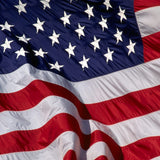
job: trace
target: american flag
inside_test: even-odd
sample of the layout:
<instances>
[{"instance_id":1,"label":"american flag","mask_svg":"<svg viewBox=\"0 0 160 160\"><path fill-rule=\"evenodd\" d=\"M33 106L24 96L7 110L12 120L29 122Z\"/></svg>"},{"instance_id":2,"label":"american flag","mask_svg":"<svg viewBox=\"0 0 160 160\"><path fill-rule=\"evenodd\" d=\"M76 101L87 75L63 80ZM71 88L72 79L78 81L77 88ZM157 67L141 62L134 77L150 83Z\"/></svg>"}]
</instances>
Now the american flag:
<instances>
[{"instance_id":1,"label":"american flag","mask_svg":"<svg viewBox=\"0 0 160 160\"><path fill-rule=\"evenodd\" d=\"M0 3L0 160L150 160L160 160L160 48L160 0L1 0Z\"/></svg>"}]
</instances>

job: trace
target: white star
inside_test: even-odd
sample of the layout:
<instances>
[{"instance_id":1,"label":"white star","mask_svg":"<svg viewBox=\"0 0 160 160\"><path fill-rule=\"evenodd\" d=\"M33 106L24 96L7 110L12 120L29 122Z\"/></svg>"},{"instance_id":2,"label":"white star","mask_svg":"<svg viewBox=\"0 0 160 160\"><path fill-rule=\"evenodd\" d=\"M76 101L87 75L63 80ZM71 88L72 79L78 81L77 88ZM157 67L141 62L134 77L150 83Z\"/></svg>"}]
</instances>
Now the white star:
<instances>
[{"instance_id":1,"label":"white star","mask_svg":"<svg viewBox=\"0 0 160 160\"><path fill-rule=\"evenodd\" d=\"M92 44L94 46L94 50L95 52L97 48L100 49L99 43L100 41L100 39L97 39L94 35L94 40L95 41L91 42L91 46Z\"/></svg>"},{"instance_id":2,"label":"white star","mask_svg":"<svg viewBox=\"0 0 160 160\"><path fill-rule=\"evenodd\" d=\"M25 7L27 4L28 3L24 3L24 4L20 1L22 0L19 0L19 5L15 5L15 6L18 10L20 16L21 11L22 12L27 13Z\"/></svg>"},{"instance_id":3,"label":"white star","mask_svg":"<svg viewBox=\"0 0 160 160\"><path fill-rule=\"evenodd\" d=\"M88 62L90 59L91 58L87 58L87 60L83 54L83 60L79 62L81 65L82 69L86 68L84 67L88 68Z\"/></svg>"},{"instance_id":4,"label":"white star","mask_svg":"<svg viewBox=\"0 0 160 160\"><path fill-rule=\"evenodd\" d=\"M70 59L71 55L75 56L74 51L74 50L76 47L77 46L72 46L70 42L69 43L69 47L66 49L65 50L67 53L68 51L69 57Z\"/></svg>"},{"instance_id":5,"label":"white star","mask_svg":"<svg viewBox=\"0 0 160 160\"><path fill-rule=\"evenodd\" d=\"M24 56L26 55L24 54L29 52L25 51L23 47L19 50L18 50L15 52L17 55L16 59L20 58L18 57L20 56Z\"/></svg>"},{"instance_id":6,"label":"white star","mask_svg":"<svg viewBox=\"0 0 160 160\"><path fill-rule=\"evenodd\" d=\"M70 24L70 23L69 19L71 15L69 14L68 16L64 10L64 17L59 18L63 21L64 26L66 26L66 24Z\"/></svg>"},{"instance_id":7,"label":"white star","mask_svg":"<svg viewBox=\"0 0 160 160\"><path fill-rule=\"evenodd\" d=\"M29 40L31 40L31 38L26 38L25 34L21 35L23 36L15 36L17 37L19 41L24 41L22 42L28 43Z\"/></svg>"},{"instance_id":8,"label":"white star","mask_svg":"<svg viewBox=\"0 0 160 160\"><path fill-rule=\"evenodd\" d=\"M87 3L87 10L86 8L85 13L89 14L88 15L89 20L90 19L92 15L94 17L93 11L93 7L90 7Z\"/></svg>"},{"instance_id":9,"label":"white star","mask_svg":"<svg viewBox=\"0 0 160 160\"><path fill-rule=\"evenodd\" d=\"M126 16L125 15L125 10L122 10L120 6L119 7L119 11L118 15L120 16L120 20L122 23L123 19L127 20Z\"/></svg>"},{"instance_id":10,"label":"white star","mask_svg":"<svg viewBox=\"0 0 160 160\"><path fill-rule=\"evenodd\" d=\"M40 48L39 51L34 50L35 54L35 56L40 56L44 58L44 54L47 54L49 52L45 52L41 49L43 48Z\"/></svg>"},{"instance_id":11,"label":"white star","mask_svg":"<svg viewBox=\"0 0 160 160\"><path fill-rule=\"evenodd\" d=\"M6 21L4 25L1 24L0 27L2 27L1 30L6 30L11 31L11 27L14 27L14 25L9 25L7 21Z\"/></svg>"},{"instance_id":12,"label":"white star","mask_svg":"<svg viewBox=\"0 0 160 160\"><path fill-rule=\"evenodd\" d=\"M100 26L101 25L103 32L104 30L104 28L108 28L107 23L106 25L107 19L104 19L102 15L101 17L102 21L99 22Z\"/></svg>"},{"instance_id":13,"label":"white star","mask_svg":"<svg viewBox=\"0 0 160 160\"><path fill-rule=\"evenodd\" d=\"M112 8L111 3L110 5L110 0L105 0L103 4L105 5L107 10L110 8Z\"/></svg>"},{"instance_id":14,"label":"white star","mask_svg":"<svg viewBox=\"0 0 160 160\"><path fill-rule=\"evenodd\" d=\"M53 29L53 33L51 37L50 35L49 37L52 41L52 47L55 43L59 44L59 40L58 39L60 35L61 34L56 34L56 33Z\"/></svg>"},{"instance_id":15,"label":"white star","mask_svg":"<svg viewBox=\"0 0 160 160\"><path fill-rule=\"evenodd\" d=\"M109 60L113 61L112 56L112 55L114 52L115 51L110 51L109 47L107 50L108 50L108 53L107 53L103 55L107 58L106 59L107 64Z\"/></svg>"},{"instance_id":16,"label":"white star","mask_svg":"<svg viewBox=\"0 0 160 160\"><path fill-rule=\"evenodd\" d=\"M40 0L40 1L43 5L43 7L44 11L46 8L46 7L51 8L49 4L50 2L50 0Z\"/></svg>"},{"instance_id":17,"label":"white star","mask_svg":"<svg viewBox=\"0 0 160 160\"><path fill-rule=\"evenodd\" d=\"M44 21L41 22L38 17L37 19L37 23L33 24L34 27L36 27L37 34L39 31L40 30L44 31L43 26L43 24L46 22Z\"/></svg>"},{"instance_id":18,"label":"white star","mask_svg":"<svg viewBox=\"0 0 160 160\"><path fill-rule=\"evenodd\" d=\"M117 33L113 35L115 36L117 40L117 45L119 42L120 41L124 41L122 39L122 35L123 31L120 32L117 27Z\"/></svg>"},{"instance_id":19,"label":"white star","mask_svg":"<svg viewBox=\"0 0 160 160\"><path fill-rule=\"evenodd\" d=\"M131 43L127 46L125 46L129 49L128 54L129 56L131 52L135 53L134 46L135 48L136 43L132 43L131 39L130 42Z\"/></svg>"},{"instance_id":20,"label":"white star","mask_svg":"<svg viewBox=\"0 0 160 160\"><path fill-rule=\"evenodd\" d=\"M57 61L55 62L57 63L53 64L49 63L49 65L52 67L49 69L55 69L59 71L60 71L60 69L65 65L59 65Z\"/></svg>"},{"instance_id":21,"label":"white star","mask_svg":"<svg viewBox=\"0 0 160 160\"><path fill-rule=\"evenodd\" d=\"M7 37L5 40L5 43L1 45L4 49L3 51L4 53L6 49L11 49L11 48L10 44L14 41L12 40L8 41Z\"/></svg>"},{"instance_id":22,"label":"white star","mask_svg":"<svg viewBox=\"0 0 160 160\"><path fill-rule=\"evenodd\" d=\"M79 38L79 40L81 36L85 36L84 31L83 31L85 27L86 26L81 26L78 22L78 29L75 30L76 33L77 31Z\"/></svg>"}]
</instances>

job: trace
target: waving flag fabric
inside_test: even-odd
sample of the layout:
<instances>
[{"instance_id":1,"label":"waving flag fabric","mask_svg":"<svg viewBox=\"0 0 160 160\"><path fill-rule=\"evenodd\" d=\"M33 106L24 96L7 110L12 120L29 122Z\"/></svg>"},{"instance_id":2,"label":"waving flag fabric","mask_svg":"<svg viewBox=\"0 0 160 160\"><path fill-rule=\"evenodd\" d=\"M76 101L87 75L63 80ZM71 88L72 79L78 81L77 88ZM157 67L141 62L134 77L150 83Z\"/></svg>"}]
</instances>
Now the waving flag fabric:
<instances>
[{"instance_id":1,"label":"waving flag fabric","mask_svg":"<svg viewBox=\"0 0 160 160\"><path fill-rule=\"evenodd\" d=\"M160 0L62 0L1 0L0 3L0 160L117 160L160 160L160 48Z\"/></svg>"}]
</instances>

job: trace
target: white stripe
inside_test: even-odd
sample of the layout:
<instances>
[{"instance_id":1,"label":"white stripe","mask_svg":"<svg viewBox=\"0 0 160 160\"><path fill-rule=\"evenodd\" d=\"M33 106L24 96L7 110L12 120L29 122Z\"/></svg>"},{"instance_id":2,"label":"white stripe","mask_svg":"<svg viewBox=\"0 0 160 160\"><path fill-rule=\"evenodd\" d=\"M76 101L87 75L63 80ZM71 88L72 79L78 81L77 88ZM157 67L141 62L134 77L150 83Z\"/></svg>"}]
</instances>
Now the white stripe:
<instances>
[{"instance_id":1,"label":"white stripe","mask_svg":"<svg viewBox=\"0 0 160 160\"><path fill-rule=\"evenodd\" d=\"M155 6L157 7L153 7L141 10L137 12L136 13L137 22L140 30L141 36L144 37L149 35L160 31L160 6Z\"/></svg>"},{"instance_id":2,"label":"white stripe","mask_svg":"<svg viewBox=\"0 0 160 160\"><path fill-rule=\"evenodd\" d=\"M141 139L154 136L160 136L160 111L156 111L156 112L151 113L144 116L139 117L128 120L121 122L118 123L110 126L109 127L111 130L115 135L117 139L118 144L120 144L120 146L125 146L129 144L133 143ZM117 137L116 135L117 133Z\"/></svg>"},{"instance_id":3,"label":"white stripe","mask_svg":"<svg viewBox=\"0 0 160 160\"><path fill-rule=\"evenodd\" d=\"M71 115L77 119L80 123L81 124L82 119L81 119L75 106L69 101L63 98L54 96L49 96L42 100L39 104L32 108L24 111L8 111L0 112L0 135L5 134L9 132L20 130L31 130L40 128L43 126L50 120L55 116L61 113L67 113ZM85 132L89 134L90 130L89 126L86 125L85 130Z\"/></svg>"},{"instance_id":4,"label":"white stripe","mask_svg":"<svg viewBox=\"0 0 160 160\"><path fill-rule=\"evenodd\" d=\"M69 131L62 134L53 142L47 147L44 149L35 151L23 152L12 153L0 155L0 160L45 160L54 160L52 159L58 160L62 160L66 153L70 150L74 150L78 158L84 160L92 160L102 155L106 156L108 159L109 160L114 160L113 156L111 152L106 144L102 142L99 142L94 144L86 151L81 148L80 145L79 137L73 132L69 132Z\"/></svg>"},{"instance_id":5,"label":"white stripe","mask_svg":"<svg viewBox=\"0 0 160 160\"><path fill-rule=\"evenodd\" d=\"M143 138L146 138L152 136L160 136L160 111L158 111L139 117L131 119L111 125L105 125L96 121L92 120L85 120L81 119L77 111L77 110L72 103L62 98L58 97L48 97L45 99L39 104L35 107L29 110L16 112L8 111L7 111L0 113L0 133L2 134L17 130L27 130L36 129L41 127L45 124L54 116L60 113L67 113L71 115L76 118L80 126L81 130L84 134L88 135L92 133L97 130L100 130L108 135L113 138L115 142L121 146L124 146L134 142Z\"/></svg>"},{"instance_id":6,"label":"white stripe","mask_svg":"<svg viewBox=\"0 0 160 160\"><path fill-rule=\"evenodd\" d=\"M151 159L152 160L160 160L160 156L156 157Z\"/></svg>"},{"instance_id":7,"label":"white stripe","mask_svg":"<svg viewBox=\"0 0 160 160\"><path fill-rule=\"evenodd\" d=\"M107 160L113 160L114 158L108 146L109 145L105 145L107 144L103 142L98 142L94 144L88 149L87 154L87 158L85 159L90 160L94 160L100 156L104 155L105 156L109 159Z\"/></svg>"},{"instance_id":8,"label":"white stripe","mask_svg":"<svg viewBox=\"0 0 160 160\"><path fill-rule=\"evenodd\" d=\"M95 131L97 129L102 131L109 135L113 138L116 139L110 130L109 130L107 125L104 125L100 123L93 120L84 120L80 117L76 107L69 101L63 98L54 96L50 96L48 97L47 97L43 100L36 106L30 109L23 111L8 111L0 112L0 135L2 135L13 131L24 130L32 130L37 129L42 127L50 120L55 116L61 113L66 113L75 117L78 122L80 126L81 131L85 134L88 135Z\"/></svg>"},{"instance_id":9,"label":"white stripe","mask_svg":"<svg viewBox=\"0 0 160 160\"><path fill-rule=\"evenodd\" d=\"M57 84L66 88L76 95L82 102L86 104L93 103L101 102L107 100L121 96L131 92L140 90L160 85L160 59L156 59L156 60L146 63L130 68L110 74L96 78L84 81L78 82L71 82L67 80L62 77L51 72L38 70L28 64L23 65L22 67L15 71L9 74L0 75L0 93L8 93L17 91L25 87L31 82L36 79L40 79L49 82Z\"/></svg>"}]
</instances>

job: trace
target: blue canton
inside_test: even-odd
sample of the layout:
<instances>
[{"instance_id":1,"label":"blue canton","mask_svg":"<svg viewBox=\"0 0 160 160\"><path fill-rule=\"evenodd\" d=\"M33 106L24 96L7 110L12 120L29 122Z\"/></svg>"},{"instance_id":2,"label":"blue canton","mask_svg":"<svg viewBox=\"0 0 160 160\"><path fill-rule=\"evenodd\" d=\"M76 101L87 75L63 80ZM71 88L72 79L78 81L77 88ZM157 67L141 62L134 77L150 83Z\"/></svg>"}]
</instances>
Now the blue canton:
<instances>
[{"instance_id":1,"label":"blue canton","mask_svg":"<svg viewBox=\"0 0 160 160\"><path fill-rule=\"evenodd\" d=\"M35 67L42 70L47 70L58 74L72 81L78 81L85 80L114 72L140 64L144 62L143 55L143 47L141 38L134 13L133 0L71 0L13 0L1 0L0 5L0 64L0 74L9 73L17 69L25 63L29 63Z\"/></svg>"}]
</instances>

